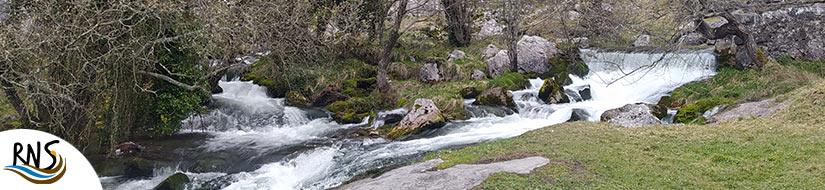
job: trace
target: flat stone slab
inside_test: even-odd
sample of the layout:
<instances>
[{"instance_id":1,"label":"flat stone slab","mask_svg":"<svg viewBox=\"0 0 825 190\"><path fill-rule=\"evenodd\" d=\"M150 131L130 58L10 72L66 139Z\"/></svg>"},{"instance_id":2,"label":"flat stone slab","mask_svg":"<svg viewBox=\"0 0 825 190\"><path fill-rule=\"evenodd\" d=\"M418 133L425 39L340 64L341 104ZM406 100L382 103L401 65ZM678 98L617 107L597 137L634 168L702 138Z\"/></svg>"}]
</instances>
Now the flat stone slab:
<instances>
[{"instance_id":1,"label":"flat stone slab","mask_svg":"<svg viewBox=\"0 0 825 190\"><path fill-rule=\"evenodd\" d=\"M446 169L434 171L427 171L446 161L439 159L434 159L421 163L403 167L387 172L376 178L366 179L353 182L340 188L341 189L366 190L429 190L433 189L446 190L460 190L469 189L479 185L491 174L501 172L512 172L520 174L525 174L529 173L534 169L548 164L550 160L543 157L527 157L529 158L485 164L460 164Z\"/></svg>"},{"instance_id":2,"label":"flat stone slab","mask_svg":"<svg viewBox=\"0 0 825 190\"><path fill-rule=\"evenodd\" d=\"M777 103L775 98L769 99L757 102L749 102L740 104L734 108L730 109L727 109L721 113L715 115L710 118L707 123L714 123L729 120L737 119L741 118L745 119L749 119L757 117L764 117L769 115L778 109L786 105L788 101Z\"/></svg>"}]
</instances>

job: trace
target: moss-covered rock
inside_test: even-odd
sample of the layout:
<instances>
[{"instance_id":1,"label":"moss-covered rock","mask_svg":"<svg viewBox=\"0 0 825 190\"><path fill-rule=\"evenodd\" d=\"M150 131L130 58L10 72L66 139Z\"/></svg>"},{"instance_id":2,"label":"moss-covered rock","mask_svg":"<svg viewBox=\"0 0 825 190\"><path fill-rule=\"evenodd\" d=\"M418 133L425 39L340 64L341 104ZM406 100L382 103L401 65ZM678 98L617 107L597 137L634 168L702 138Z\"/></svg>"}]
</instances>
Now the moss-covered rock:
<instances>
[{"instance_id":1,"label":"moss-covered rock","mask_svg":"<svg viewBox=\"0 0 825 190\"><path fill-rule=\"evenodd\" d=\"M472 103L476 105L497 106L502 106L510 108L515 110L517 107L513 99L513 95L508 91L500 87L494 87L484 91L476 97L476 101Z\"/></svg>"},{"instance_id":2,"label":"moss-covered rock","mask_svg":"<svg viewBox=\"0 0 825 190\"><path fill-rule=\"evenodd\" d=\"M543 85L540 90L538 94L539 99L543 101L548 104L569 103L570 101L569 97L564 93L564 90L554 79L550 78L545 80Z\"/></svg>"},{"instance_id":3,"label":"moss-covered rock","mask_svg":"<svg viewBox=\"0 0 825 190\"><path fill-rule=\"evenodd\" d=\"M524 75L517 73L512 72L510 73L505 73L498 76L490 80L488 84L491 87L500 87L506 90L519 90L527 88L530 84L529 80Z\"/></svg>"},{"instance_id":4,"label":"moss-covered rock","mask_svg":"<svg viewBox=\"0 0 825 190\"><path fill-rule=\"evenodd\" d=\"M154 168L154 164L150 161L137 157L131 157L125 159L129 159L123 163L125 164L123 173L124 177L129 178L149 177L152 176Z\"/></svg>"},{"instance_id":5,"label":"moss-covered rock","mask_svg":"<svg viewBox=\"0 0 825 190\"><path fill-rule=\"evenodd\" d=\"M245 69L240 79L242 81L252 81L254 84L262 86L267 87L267 96L279 98L284 97L289 90L287 83L282 79L278 73L272 73L268 68L267 70L267 65L271 65L274 64L271 59L267 57L263 57L258 61L254 63Z\"/></svg>"},{"instance_id":6,"label":"moss-covered rock","mask_svg":"<svg viewBox=\"0 0 825 190\"><path fill-rule=\"evenodd\" d=\"M186 184L190 182L190 178L186 175L182 173L179 172L174 174L167 178L155 187L154 190L181 190L185 189L186 185Z\"/></svg>"},{"instance_id":7,"label":"moss-covered rock","mask_svg":"<svg viewBox=\"0 0 825 190\"><path fill-rule=\"evenodd\" d=\"M731 99L721 98L709 98L700 100L696 103L687 105L681 107L675 117L674 122L677 123L703 124L704 124L707 119L702 116L706 111L711 109L716 106L733 103L735 101Z\"/></svg>"},{"instance_id":8,"label":"moss-covered rock","mask_svg":"<svg viewBox=\"0 0 825 190\"><path fill-rule=\"evenodd\" d=\"M337 101L327 106L328 110L333 113L332 117L337 122L345 124L360 123L364 117L369 116L372 108L371 106L372 104L367 99L359 97L354 97L356 98L351 98L345 101Z\"/></svg>"},{"instance_id":9,"label":"moss-covered rock","mask_svg":"<svg viewBox=\"0 0 825 190\"><path fill-rule=\"evenodd\" d=\"M546 78L551 77L555 77L558 83L563 86L571 84L573 80L570 80L568 75L571 74L581 77L583 77L589 73L589 68L580 57L578 48L567 48L562 51L554 57L548 60L548 62L551 67L550 71L542 76L540 77Z\"/></svg>"},{"instance_id":10,"label":"moss-covered rock","mask_svg":"<svg viewBox=\"0 0 825 190\"><path fill-rule=\"evenodd\" d=\"M286 95L286 102L294 106L301 107L309 107L311 103L310 102L304 95L297 91L289 91Z\"/></svg>"},{"instance_id":11,"label":"moss-covered rock","mask_svg":"<svg viewBox=\"0 0 825 190\"><path fill-rule=\"evenodd\" d=\"M442 113L431 99L416 99L416 100L405 117L399 122L397 126L390 131L386 136L391 139L396 139L405 135L412 134L431 129L440 128L446 124L446 120Z\"/></svg>"}]
</instances>

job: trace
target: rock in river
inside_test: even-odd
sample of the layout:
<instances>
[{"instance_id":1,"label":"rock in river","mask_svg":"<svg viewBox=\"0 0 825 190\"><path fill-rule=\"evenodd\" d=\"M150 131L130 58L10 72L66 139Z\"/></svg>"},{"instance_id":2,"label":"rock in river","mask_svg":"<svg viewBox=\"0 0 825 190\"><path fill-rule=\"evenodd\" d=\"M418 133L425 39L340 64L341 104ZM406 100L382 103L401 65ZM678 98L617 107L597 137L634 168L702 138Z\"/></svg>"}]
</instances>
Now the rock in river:
<instances>
[{"instance_id":1,"label":"rock in river","mask_svg":"<svg viewBox=\"0 0 825 190\"><path fill-rule=\"evenodd\" d=\"M439 109L435 105L433 101L429 99L416 99L409 112L393 130L389 132L388 136L393 139L406 135L430 129L440 128L446 124L446 120Z\"/></svg>"}]
</instances>

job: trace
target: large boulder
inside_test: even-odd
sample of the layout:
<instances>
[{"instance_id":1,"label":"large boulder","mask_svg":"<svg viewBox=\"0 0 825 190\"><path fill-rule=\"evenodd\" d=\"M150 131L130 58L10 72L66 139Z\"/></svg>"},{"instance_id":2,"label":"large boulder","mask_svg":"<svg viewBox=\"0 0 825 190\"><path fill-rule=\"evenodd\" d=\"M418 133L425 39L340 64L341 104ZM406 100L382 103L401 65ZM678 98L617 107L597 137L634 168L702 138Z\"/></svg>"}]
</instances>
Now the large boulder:
<instances>
[{"instance_id":1,"label":"large boulder","mask_svg":"<svg viewBox=\"0 0 825 190\"><path fill-rule=\"evenodd\" d=\"M502 106L514 109L518 108L513 99L513 94L503 88L499 87L495 87L486 90L476 97L476 101L472 103L475 105L498 106Z\"/></svg>"},{"instance_id":2,"label":"large boulder","mask_svg":"<svg viewBox=\"0 0 825 190\"><path fill-rule=\"evenodd\" d=\"M601 116L601 121L607 122L614 125L626 127L634 127L651 126L662 125L661 119L667 115L667 109L657 105L641 103L629 104L622 107L605 111Z\"/></svg>"},{"instance_id":3,"label":"large boulder","mask_svg":"<svg viewBox=\"0 0 825 190\"><path fill-rule=\"evenodd\" d=\"M486 59L494 57L500 50L500 49L493 44L489 44L482 52L483 53L479 56L483 59Z\"/></svg>"},{"instance_id":4,"label":"large boulder","mask_svg":"<svg viewBox=\"0 0 825 190\"><path fill-rule=\"evenodd\" d=\"M699 33L693 32L691 32L680 37L679 39L679 43L684 45L693 46L705 44L708 40L705 36Z\"/></svg>"},{"instance_id":5,"label":"large boulder","mask_svg":"<svg viewBox=\"0 0 825 190\"><path fill-rule=\"evenodd\" d=\"M161 183L154 187L154 190L184 190L186 186L186 184L190 182L190 178L186 175L182 173L179 172L172 175L161 182Z\"/></svg>"},{"instance_id":6,"label":"large boulder","mask_svg":"<svg viewBox=\"0 0 825 190\"><path fill-rule=\"evenodd\" d=\"M548 104L569 103L570 101L569 97L565 93L563 88L561 85L557 84L555 80L551 78L546 79L538 94L539 99L543 101Z\"/></svg>"},{"instance_id":7,"label":"large boulder","mask_svg":"<svg viewBox=\"0 0 825 190\"><path fill-rule=\"evenodd\" d=\"M558 50L555 43L538 36L531 36L525 35L518 43L518 68L520 73L535 73L539 74L549 72L550 67L546 60L554 57Z\"/></svg>"},{"instance_id":8,"label":"large boulder","mask_svg":"<svg viewBox=\"0 0 825 190\"><path fill-rule=\"evenodd\" d=\"M419 80L423 82L431 83L435 83L440 81L442 80L437 64L433 63L428 63L423 65L419 71Z\"/></svg>"},{"instance_id":9,"label":"large boulder","mask_svg":"<svg viewBox=\"0 0 825 190\"><path fill-rule=\"evenodd\" d=\"M510 62L508 54L507 56L508 51L506 50L500 50L495 56L491 58L486 60L486 66L487 72L491 78L495 78L499 75L506 73L510 71Z\"/></svg>"},{"instance_id":10,"label":"large boulder","mask_svg":"<svg viewBox=\"0 0 825 190\"><path fill-rule=\"evenodd\" d=\"M396 127L389 132L388 137L392 139L395 139L402 136L430 129L440 128L446 124L446 120L439 109L438 109L433 101L429 99L416 99L410 110L399 123Z\"/></svg>"},{"instance_id":11,"label":"large boulder","mask_svg":"<svg viewBox=\"0 0 825 190\"><path fill-rule=\"evenodd\" d=\"M466 58L466 54L463 51L459 50L453 50L449 55L447 60L448 62L452 62L460 59L464 59Z\"/></svg>"}]
</instances>

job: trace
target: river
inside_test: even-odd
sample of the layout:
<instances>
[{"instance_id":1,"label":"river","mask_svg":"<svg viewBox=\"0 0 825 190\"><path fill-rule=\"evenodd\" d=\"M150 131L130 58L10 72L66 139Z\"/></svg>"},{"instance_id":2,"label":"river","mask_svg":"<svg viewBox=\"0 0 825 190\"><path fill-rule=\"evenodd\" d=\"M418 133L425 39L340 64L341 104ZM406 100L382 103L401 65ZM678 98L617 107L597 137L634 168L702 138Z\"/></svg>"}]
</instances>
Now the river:
<instances>
[{"instance_id":1,"label":"river","mask_svg":"<svg viewBox=\"0 0 825 190\"><path fill-rule=\"evenodd\" d=\"M532 130L568 121L574 111L581 113L590 121L598 121L600 114L607 110L638 102L655 103L681 85L708 78L716 74L716 60L711 50L684 50L670 53L611 51L583 49L581 54L591 71L587 76L580 78L572 75L573 84L566 86L569 96L578 96L577 90L589 85L592 99L564 104L548 105L535 98L543 83L543 79L531 79L527 89L512 92L518 106L518 113L502 117L475 112L470 120L452 121L442 128L399 141L389 141L378 138L353 137L350 133L366 126L366 121L360 124L342 125L333 121L325 111L317 109L302 109L284 105L284 100L266 97L265 88L251 83L234 80L222 80L219 85L224 89L223 93L213 95L217 108L207 114L193 117L184 121L184 129L175 136L197 136L191 141L169 149L177 154L175 167L165 166L156 169L153 177L145 179L124 179L118 176L101 177L105 189L150 189L175 172L183 172L193 179L187 189L324 189L336 187L357 176L421 160L425 153L488 141L514 137ZM468 105L474 100L465 100ZM393 110L401 113L407 110Z\"/></svg>"}]
</instances>

